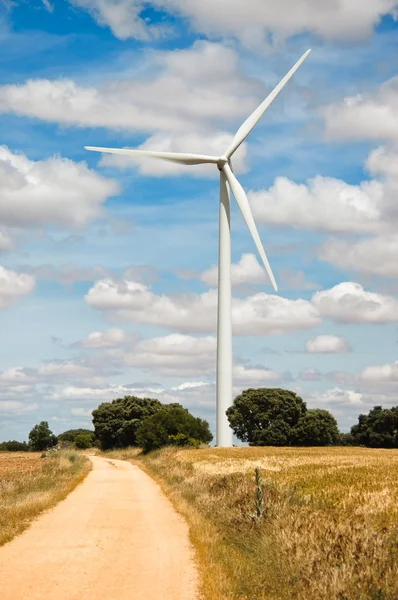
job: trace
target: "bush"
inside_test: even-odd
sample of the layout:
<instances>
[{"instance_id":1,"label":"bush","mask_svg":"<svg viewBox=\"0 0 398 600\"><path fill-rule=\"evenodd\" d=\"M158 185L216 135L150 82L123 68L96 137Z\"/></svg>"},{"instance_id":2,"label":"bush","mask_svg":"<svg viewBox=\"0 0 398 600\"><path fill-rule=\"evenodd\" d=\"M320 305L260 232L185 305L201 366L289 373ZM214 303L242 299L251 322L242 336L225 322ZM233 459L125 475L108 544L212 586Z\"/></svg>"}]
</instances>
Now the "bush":
<instances>
[{"instance_id":1,"label":"bush","mask_svg":"<svg viewBox=\"0 0 398 600\"><path fill-rule=\"evenodd\" d=\"M25 452L29 450L29 447L26 442L19 442L15 440L0 443L0 451L17 452Z\"/></svg>"},{"instance_id":2,"label":"bush","mask_svg":"<svg viewBox=\"0 0 398 600\"><path fill-rule=\"evenodd\" d=\"M163 405L163 407L151 416L143 420L137 431L136 438L138 445L143 448L144 453L170 445L198 447L201 442L208 443L213 439L207 422L190 414L188 410L178 405L175 404L171 405Z\"/></svg>"},{"instance_id":3,"label":"bush","mask_svg":"<svg viewBox=\"0 0 398 600\"><path fill-rule=\"evenodd\" d=\"M88 433L81 433L76 436L75 439L74 443L76 448L81 449L87 449L92 447L94 439L94 435L93 431Z\"/></svg>"},{"instance_id":4,"label":"bush","mask_svg":"<svg viewBox=\"0 0 398 600\"><path fill-rule=\"evenodd\" d=\"M94 443L95 434L94 431L87 429L81 428L76 429L71 429L64 432L58 435L58 442L61 442L74 444L77 436L86 434L91 436Z\"/></svg>"}]
</instances>

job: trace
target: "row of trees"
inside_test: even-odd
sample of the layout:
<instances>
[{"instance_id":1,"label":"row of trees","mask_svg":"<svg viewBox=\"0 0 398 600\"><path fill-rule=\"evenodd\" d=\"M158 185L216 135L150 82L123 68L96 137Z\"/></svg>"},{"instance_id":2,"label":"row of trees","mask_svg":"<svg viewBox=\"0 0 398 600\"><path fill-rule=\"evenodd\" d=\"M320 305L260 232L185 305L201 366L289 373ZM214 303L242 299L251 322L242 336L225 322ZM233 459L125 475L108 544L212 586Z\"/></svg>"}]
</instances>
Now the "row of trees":
<instances>
[{"instance_id":1,"label":"row of trees","mask_svg":"<svg viewBox=\"0 0 398 600\"><path fill-rule=\"evenodd\" d=\"M366 415L360 415L358 424L353 426L350 433L344 434L339 432L336 420L328 410L307 409L306 403L294 392L278 388L250 388L238 395L226 413L231 427L238 439L252 446L306 446L359 445L378 448L398 448L398 406L387 410L377 405ZM191 446L196 447L203 443L208 444L213 438L207 421L193 416L188 410L176 403L165 405L155 399L127 396L100 404L92 413L94 430L82 429L69 430L57 436L52 433L47 422L43 421L30 431L28 444L15 441L3 442L0 446L0 450L17 451L35 450L41 451L59 444L70 444L83 449L97 445L103 450L133 446L141 447L146 452L169 445Z\"/></svg>"}]
</instances>

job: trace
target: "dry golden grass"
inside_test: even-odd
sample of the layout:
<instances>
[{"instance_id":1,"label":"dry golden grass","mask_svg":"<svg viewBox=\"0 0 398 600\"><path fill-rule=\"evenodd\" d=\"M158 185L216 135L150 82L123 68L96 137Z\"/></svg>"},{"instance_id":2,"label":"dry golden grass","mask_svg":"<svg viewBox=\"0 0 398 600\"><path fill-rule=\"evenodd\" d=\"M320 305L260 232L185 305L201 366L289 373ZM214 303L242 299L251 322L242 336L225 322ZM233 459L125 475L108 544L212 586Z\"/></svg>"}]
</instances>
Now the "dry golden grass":
<instances>
[{"instance_id":1,"label":"dry golden grass","mask_svg":"<svg viewBox=\"0 0 398 600\"><path fill-rule=\"evenodd\" d=\"M60 452L46 458L41 458L41 453L0 453L0 545L4 544L28 527L32 520L43 511L51 507L64 498L83 480L91 468L91 463L86 457L75 452Z\"/></svg>"},{"instance_id":2,"label":"dry golden grass","mask_svg":"<svg viewBox=\"0 0 398 600\"><path fill-rule=\"evenodd\" d=\"M129 458L141 466L158 481L176 507L187 519L191 528L191 538L196 548L202 577L204 598L211 600L398 600L398 451L338 447L334 448L212 448L193 450L169 448L144 456L137 456L137 450L123 451L123 458ZM253 513L255 488L254 469L259 468L264 490L264 517L255 525L247 514Z\"/></svg>"}]
</instances>

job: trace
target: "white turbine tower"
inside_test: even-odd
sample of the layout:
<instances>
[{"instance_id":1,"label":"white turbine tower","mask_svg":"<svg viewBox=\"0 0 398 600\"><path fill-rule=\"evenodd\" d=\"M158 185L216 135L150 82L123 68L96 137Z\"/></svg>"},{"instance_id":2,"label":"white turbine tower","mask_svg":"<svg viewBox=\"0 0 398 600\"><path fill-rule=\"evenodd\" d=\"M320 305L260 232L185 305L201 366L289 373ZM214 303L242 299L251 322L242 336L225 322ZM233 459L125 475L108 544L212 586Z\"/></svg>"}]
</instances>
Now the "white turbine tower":
<instances>
[{"instance_id":1,"label":"white turbine tower","mask_svg":"<svg viewBox=\"0 0 398 600\"><path fill-rule=\"evenodd\" d=\"M277 292L277 285L259 236L252 214L247 197L242 187L232 172L230 160L232 156L248 135L266 110L311 51L307 50L275 88L239 128L226 152L220 157L195 154L95 147L85 147L86 150L137 157L146 156L185 165L193 165L211 163L215 164L220 172L219 240L218 285L217 359L216 392L217 417L216 434L216 445L223 447L232 447L232 431L225 413L232 403L232 333L231 310L231 249L230 226L230 208L229 187L234 196L253 239L273 287Z\"/></svg>"}]
</instances>

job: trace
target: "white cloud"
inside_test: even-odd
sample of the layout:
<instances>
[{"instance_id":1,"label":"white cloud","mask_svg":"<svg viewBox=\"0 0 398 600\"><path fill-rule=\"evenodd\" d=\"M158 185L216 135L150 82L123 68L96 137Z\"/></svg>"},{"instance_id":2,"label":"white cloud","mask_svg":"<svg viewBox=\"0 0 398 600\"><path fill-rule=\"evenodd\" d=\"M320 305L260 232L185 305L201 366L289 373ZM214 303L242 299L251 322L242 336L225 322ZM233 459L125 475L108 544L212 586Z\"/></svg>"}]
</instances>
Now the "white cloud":
<instances>
[{"instance_id":1,"label":"white cloud","mask_svg":"<svg viewBox=\"0 0 398 600\"><path fill-rule=\"evenodd\" d=\"M395 363L373 366L369 366L362 370L359 377L361 384L377 385L388 384L395 384L395 390L398 383L398 361L393 362Z\"/></svg>"},{"instance_id":2,"label":"white cloud","mask_svg":"<svg viewBox=\"0 0 398 600\"><path fill-rule=\"evenodd\" d=\"M92 415L92 411L90 410L85 409L81 407L75 407L71 409L71 414L75 415L76 416L91 417Z\"/></svg>"},{"instance_id":3,"label":"white cloud","mask_svg":"<svg viewBox=\"0 0 398 600\"><path fill-rule=\"evenodd\" d=\"M111 328L107 330L102 332L96 331L92 332L83 340L76 345L85 348L111 348L119 346L124 344L131 340L131 336L121 329L115 328Z\"/></svg>"},{"instance_id":4,"label":"white cloud","mask_svg":"<svg viewBox=\"0 0 398 600\"><path fill-rule=\"evenodd\" d=\"M172 296L156 295L145 285L131 281L118 282L108 279L96 282L85 296L86 302L93 307L108 312L109 318L115 321L127 321L137 323L145 323L187 332L213 332L216 328L217 291L213 290L199 294L184 294ZM320 323L320 316L314 305L302 299L291 300L274 295L259 293L244 299L234 298L232 302L232 312L233 332L238 335L262 335L266 333L279 333L312 327Z\"/></svg>"},{"instance_id":5,"label":"white cloud","mask_svg":"<svg viewBox=\"0 0 398 600\"><path fill-rule=\"evenodd\" d=\"M124 39L131 37L143 40L160 33L142 18L142 11L147 4L167 12L171 15L177 14L188 19L194 29L209 36L235 37L251 48L262 48L267 44L269 36L274 44L283 38L309 31L326 39L361 40L369 36L384 14L392 13L396 4L395 0L369 0L365 3L354 3L350 0L320 0L314 3L309 0L281 0L278 4L263 2L259 0L247 0L244 4L239 0L218 0L216 9L213 0L151 0L145 4L142 0L68 0L73 4L89 11L100 25L108 25L117 38Z\"/></svg>"},{"instance_id":6,"label":"white cloud","mask_svg":"<svg viewBox=\"0 0 398 600\"><path fill-rule=\"evenodd\" d=\"M104 26L109 26L115 36L122 40L133 38L140 40L148 40L152 37L157 37L160 33L160 29L149 25L140 15L144 7L144 2L141 0L68 0L72 5L87 10L93 17L98 24Z\"/></svg>"},{"instance_id":7,"label":"white cloud","mask_svg":"<svg viewBox=\"0 0 398 600\"><path fill-rule=\"evenodd\" d=\"M11 235L8 232L4 230L0 230L0 252L3 251L8 251L13 249L14 245Z\"/></svg>"},{"instance_id":8,"label":"white cloud","mask_svg":"<svg viewBox=\"0 0 398 600\"><path fill-rule=\"evenodd\" d=\"M350 347L347 341L342 337L337 336L333 335L319 335L312 339L307 340L306 345L306 351L309 353L345 353L350 351Z\"/></svg>"},{"instance_id":9,"label":"white cloud","mask_svg":"<svg viewBox=\"0 0 398 600\"><path fill-rule=\"evenodd\" d=\"M329 405L332 410L335 405L350 406L361 406L364 402L364 396L362 393L352 390L348 390L335 387L335 388L321 392L314 392L307 397L308 402L317 405Z\"/></svg>"},{"instance_id":10,"label":"white cloud","mask_svg":"<svg viewBox=\"0 0 398 600\"><path fill-rule=\"evenodd\" d=\"M13 303L23 296L32 292L35 286L35 280L32 276L15 272L11 270L7 270L3 267L0 266L0 310L10 307Z\"/></svg>"},{"instance_id":11,"label":"white cloud","mask_svg":"<svg viewBox=\"0 0 398 600\"><path fill-rule=\"evenodd\" d=\"M214 369L216 354L216 338L212 337L197 338L180 334L171 334L171 335L144 340L137 343L131 353L119 354L125 364L136 367L146 368L166 376L194 376Z\"/></svg>"},{"instance_id":12,"label":"white cloud","mask_svg":"<svg viewBox=\"0 0 398 600\"><path fill-rule=\"evenodd\" d=\"M249 192L248 196L256 220L267 224L284 225L296 228L341 232L376 232L380 230L382 216L381 212L384 189L383 183L375 180L365 181L357 185L351 185L341 180L328 177L318 176L308 180L306 184L298 184L284 177L277 177L273 185L267 190L262 190L255 192Z\"/></svg>"},{"instance_id":13,"label":"white cloud","mask_svg":"<svg viewBox=\"0 0 398 600\"><path fill-rule=\"evenodd\" d=\"M6 369L0 373L0 386L15 385L31 383L37 380L36 378L30 374L29 375L23 367L11 367Z\"/></svg>"},{"instance_id":14,"label":"white cloud","mask_svg":"<svg viewBox=\"0 0 398 600\"><path fill-rule=\"evenodd\" d=\"M329 317L339 322L352 323L385 323L398 321L398 301L391 297L376 293L365 291L361 285L351 282L343 282L328 290L316 292L311 301L316 308L325 316Z\"/></svg>"},{"instance_id":15,"label":"white cloud","mask_svg":"<svg viewBox=\"0 0 398 600\"><path fill-rule=\"evenodd\" d=\"M288 268L283 268L279 270L279 275L278 280L280 285L283 289L306 290L310 290L319 289L319 285L313 282L306 280L306 276L304 271L290 269Z\"/></svg>"},{"instance_id":16,"label":"white cloud","mask_svg":"<svg viewBox=\"0 0 398 600\"><path fill-rule=\"evenodd\" d=\"M258 284L265 283L269 280L264 270L261 266L254 254L247 253L242 255L238 263L231 263L231 281L233 286L238 286L244 284ZM213 266L206 270L200 275L200 279L207 285L211 287L217 287L218 283L218 266Z\"/></svg>"},{"instance_id":17,"label":"white cloud","mask_svg":"<svg viewBox=\"0 0 398 600\"><path fill-rule=\"evenodd\" d=\"M370 152L366 161L366 167L371 175L381 175L387 178L398 180L398 148L393 146L379 146ZM398 91L397 96L398 98Z\"/></svg>"},{"instance_id":18,"label":"white cloud","mask_svg":"<svg viewBox=\"0 0 398 600\"><path fill-rule=\"evenodd\" d=\"M381 85L375 92L367 94L361 94L351 97L347 97L341 102L327 106L323 111L325 122L325 133L329 139L361 139L384 140L391 142L398 141L398 77L394 77Z\"/></svg>"},{"instance_id":19,"label":"white cloud","mask_svg":"<svg viewBox=\"0 0 398 600\"><path fill-rule=\"evenodd\" d=\"M264 384L271 381L277 381L281 379L281 375L277 372L270 369L246 367L242 365L234 365L233 368L233 378L234 384L239 385L246 384L259 385Z\"/></svg>"},{"instance_id":20,"label":"white cloud","mask_svg":"<svg viewBox=\"0 0 398 600\"><path fill-rule=\"evenodd\" d=\"M341 269L374 274L380 276L389 277L393 278L398 277L398 236L393 234L363 239L356 242L349 242L344 240L332 239L328 240L320 246L317 257Z\"/></svg>"},{"instance_id":21,"label":"white cloud","mask_svg":"<svg viewBox=\"0 0 398 600\"><path fill-rule=\"evenodd\" d=\"M200 140L205 130L220 128L220 123L228 123L237 117L245 118L255 107L261 95L259 83L242 75L237 53L231 48L201 40L188 49L154 53L147 73L144 68L143 78L113 80L104 82L101 87L81 87L71 80L64 79L51 81L44 79L29 80L22 84L11 84L0 86L0 112L7 112L34 117L47 121L84 127L100 127L147 132L179 132L184 135L186 131L201 133Z\"/></svg>"},{"instance_id":22,"label":"white cloud","mask_svg":"<svg viewBox=\"0 0 398 600\"><path fill-rule=\"evenodd\" d=\"M81 227L100 214L102 206L107 198L119 192L119 185L114 181L101 176L88 168L86 163L77 163L61 157L54 157L39 161L31 161L24 155L11 152L6 146L0 146L0 222L13 226L41 226L48 223L53 223L65 226Z\"/></svg>"},{"instance_id":23,"label":"white cloud","mask_svg":"<svg viewBox=\"0 0 398 600\"><path fill-rule=\"evenodd\" d=\"M76 282L80 282L93 281L99 278L110 276L110 272L100 265L95 265L92 267L80 267L74 264L68 264L57 266L50 264L44 264L36 266L24 265L19 266L18 270L31 274L40 279L46 279L55 281L63 285L68 286Z\"/></svg>"},{"instance_id":24,"label":"white cloud","mask_svg":"<svg viewBox=\"0 0 398 600\"><path fill-rule=\"evenodd\" d=\"M318 371L315 369L310 369L308 368L303 370L299 373L298 378L299 379L303 381L316 381L322 378L322 374Z\"/></svg>"},{"instance_id":25,"label":"white cloud","mask_svg":"<svg viewBox=\"0 0 398 600\"><path fill-rule=\"evenodd\" d=\"M0 413L5 415L10 414L17 414L15 415L27 413L37 410L39 407L39 405L35 403L31 403L25 404L21 402L15 401L0 401Z\"/></svg>"}]
</instances>

